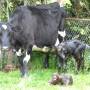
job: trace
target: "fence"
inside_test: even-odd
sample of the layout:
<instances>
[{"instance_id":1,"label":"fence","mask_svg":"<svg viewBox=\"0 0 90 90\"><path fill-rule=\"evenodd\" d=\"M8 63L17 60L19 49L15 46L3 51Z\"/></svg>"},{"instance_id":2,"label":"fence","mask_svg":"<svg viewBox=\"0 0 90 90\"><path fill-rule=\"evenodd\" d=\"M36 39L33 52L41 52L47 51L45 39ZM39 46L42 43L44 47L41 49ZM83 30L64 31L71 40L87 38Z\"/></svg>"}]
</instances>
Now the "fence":
<instances>
[{"instance_id":1,"label":"fence","mask_svg":"<svg viewBox=\"0 0 90 90\"><path fill-rule=\"evenodd\" d=\"M66 21L65 25L67 36L66 35L66 40L74 39L78 39L88 44L90 44L90 19L86 19L72 18L67 18Z\"/></svg>"},{"instance_id":2,"label":"fence","mask_svg":"<svg viewBox=\"0 0 90 90\"><path fill-rule=\"evenodd\" d=\"M78 39L90 45L90 19L86 19L72 18L67 18L65 21L65 26L66 32L67 34L65 39L68 40L74 39ZM7 60L8 58L7 57L7 53L6 52L3 52L2 56L3 55L1 59L0 60L0 69L1 71L4 67L9 61ZM14 59L16 59L15 55L12 59L12 62L15 66L17 63L18 62Z\"/></svg>"}]
</instances>

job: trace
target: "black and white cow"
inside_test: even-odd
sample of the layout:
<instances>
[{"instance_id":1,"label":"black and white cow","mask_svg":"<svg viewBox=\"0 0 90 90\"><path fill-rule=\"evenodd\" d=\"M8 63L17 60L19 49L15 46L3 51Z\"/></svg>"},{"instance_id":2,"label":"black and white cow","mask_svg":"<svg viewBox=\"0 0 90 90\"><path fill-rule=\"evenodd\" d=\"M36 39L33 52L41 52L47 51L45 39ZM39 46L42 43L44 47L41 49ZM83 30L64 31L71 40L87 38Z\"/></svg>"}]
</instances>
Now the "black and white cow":
<instances>
[{"instance_id":1,"label":"black and white cow","mask_svg":"<svg viewBox=\"0 0 90 90\"><path fill-rule=\"evenodd\" d=\"M41 48L45 46L50 48L54 47L58 37L58 32L60 23L62 19L62 13L60 9L60 7L58 3L54 3L45 6L45 4L43 8L42 4L40 8L40 6L21 6L16 9L10 17L9 21L4 25L2 25L2 26L4 30L2 30L3 33L1 35L2 47L7 48L7 46L16 50L16 53L19 59L19 62L21 66L21 70L22 76L27 76L27 64L31 57L32 49L32 48L35 44L36 46Z\"/></svg>"}]
</instances>

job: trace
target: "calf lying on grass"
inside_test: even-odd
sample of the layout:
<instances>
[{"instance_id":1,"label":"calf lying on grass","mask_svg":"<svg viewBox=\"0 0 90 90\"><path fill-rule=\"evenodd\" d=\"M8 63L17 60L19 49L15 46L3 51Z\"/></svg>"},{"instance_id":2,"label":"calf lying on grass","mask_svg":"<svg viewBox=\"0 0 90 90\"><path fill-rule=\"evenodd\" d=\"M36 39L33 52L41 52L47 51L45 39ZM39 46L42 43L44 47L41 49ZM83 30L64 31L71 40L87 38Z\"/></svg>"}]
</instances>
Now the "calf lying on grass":
<instances>
[{"instance_id":1,"label":"calf lying on grass","mask_svg":"<svg viewBox=\"0 0 90 90\"><path fill-rule=\"evenodd\" d=\"M62 69L66 67L67 65L66 66L67 62L67 57L71 55L72 56L75 58L76 63L77 67L77 71L79 71L82 66L82 71L84 67L84 53L86 48L90 48L90 46L89 46L86 44L85 44L78 40L67 40L69 41L65 41L61 43L57 46L57 51L59 58L59 64L58 62L59 66L58 64L59 68L63 68Z\"/></svg>"},{"instance_id":2,"label":"calf lying on grass","mask_svg":"<svg viewBox=\"0 0 90 90\"><path fill-rule=\"evenodd\" d=\"M58 73L54 73L51 80L50 79L49 83L55 85L59 84L64 85L72 85L73 84L73 80L72 76L64 74L60 74L60 76Z\"/></svg>"}]
</instances>

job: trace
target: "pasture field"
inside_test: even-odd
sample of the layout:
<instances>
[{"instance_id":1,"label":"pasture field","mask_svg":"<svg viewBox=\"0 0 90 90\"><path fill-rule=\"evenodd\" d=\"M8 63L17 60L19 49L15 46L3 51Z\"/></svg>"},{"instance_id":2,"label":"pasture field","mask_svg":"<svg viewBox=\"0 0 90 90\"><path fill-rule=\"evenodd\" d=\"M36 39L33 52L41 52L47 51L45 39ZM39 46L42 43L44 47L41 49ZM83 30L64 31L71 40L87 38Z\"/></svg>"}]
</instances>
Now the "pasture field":
<instances>
[{"instance_id":1,"label":"pasture field","mask_svg":"<svg viewBox=\"0 0 90 90\"><path fill-rule=\"evenodd\" d=\"M70 61L76 61L74 60L69 59L68 61L68 65L67 67L68 71L67 72L72 75L73 79L73 83L74 82L72 86L67 86L55 85L51 85L47 82L51 79L53 73L57 72L57 68L55 68L56 65L55 62L56 64L55 60L55 56L51 57L50 58L50 67L51 68L47 69L42 68L42 64L43 54L41 53L37 53L32 55L31 65L29 65L31 69L30 71L29 69L29 77L27 78L22 78L20 77L20 73L18 69L14 71L7 73L3 72L5 71L0 71L0 90L90 90L90 55L89 57L90 53L90 52L86 52L85 55L85 72L83 73L81 72L77 74L75 74L75 68L73 63L75 63Z\"/></svg>"},{"instance_id":2,"label":"pasture field","mask_svg":"<svg viewBox=\"0 0 90 90\"><path fill-rule=\"evenodd\" d=\"M47 82L51 79L52 73L56 72L56 70L52 69L38 69L36 70L31 70L29 73L29 77L27 78L20 78L20 74L19 70L13 71L8 73L2 72L0 72L0 90L90 90L90 72L77 74L71 73L74 82L72 86L65 86L55 85L51 85Z\"/></svg>"}]
</instances>

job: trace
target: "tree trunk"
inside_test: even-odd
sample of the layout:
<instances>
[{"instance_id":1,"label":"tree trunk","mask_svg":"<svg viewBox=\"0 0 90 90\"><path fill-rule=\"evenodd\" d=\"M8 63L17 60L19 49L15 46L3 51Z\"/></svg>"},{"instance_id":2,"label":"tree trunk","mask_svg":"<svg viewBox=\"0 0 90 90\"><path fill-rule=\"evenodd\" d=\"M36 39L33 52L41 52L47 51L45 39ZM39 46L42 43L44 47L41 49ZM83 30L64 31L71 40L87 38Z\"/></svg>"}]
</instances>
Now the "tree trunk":
<instances>
[{"instance_id":1,"label":"tree trunk","mask_svg":"<svg viewBox=\"0 0 90 90\"><path fill-rule=\"evenodd\" d=\"M77 18L79 15L79 13L81 9L80 0L70 0L71 3L73 8L74 8Z\"/></svg>"},{"instance_id":2,"label":"tree trunk","mask_svg":"<svg viewBox=\"0 0 90 90\"><path fill-rule=\"evenodd\" d=\"M8 4L9 6L9 2L10 1L6 0L7 5L6 9L7 15L7 20L9 20L9 8Z\"/></svg>"}]
</instances>

